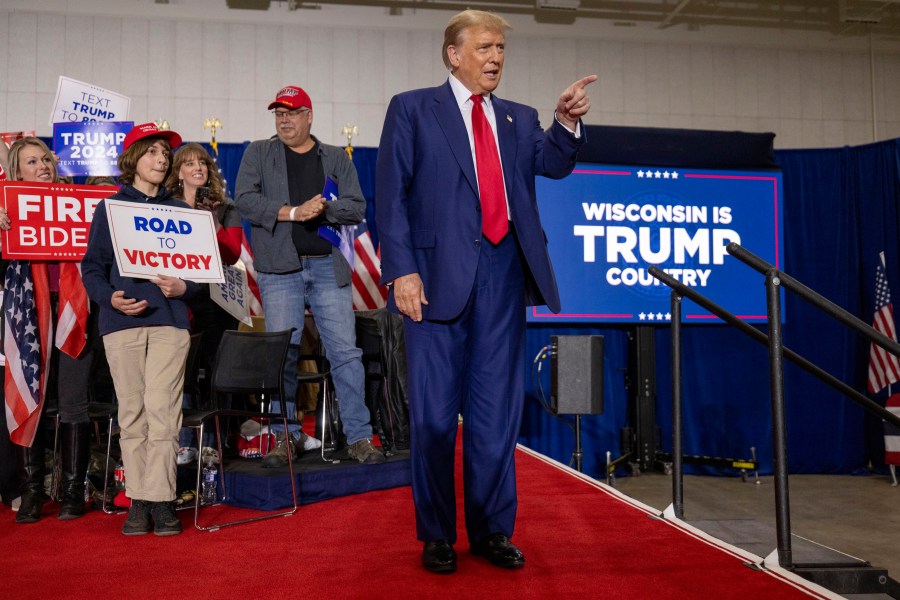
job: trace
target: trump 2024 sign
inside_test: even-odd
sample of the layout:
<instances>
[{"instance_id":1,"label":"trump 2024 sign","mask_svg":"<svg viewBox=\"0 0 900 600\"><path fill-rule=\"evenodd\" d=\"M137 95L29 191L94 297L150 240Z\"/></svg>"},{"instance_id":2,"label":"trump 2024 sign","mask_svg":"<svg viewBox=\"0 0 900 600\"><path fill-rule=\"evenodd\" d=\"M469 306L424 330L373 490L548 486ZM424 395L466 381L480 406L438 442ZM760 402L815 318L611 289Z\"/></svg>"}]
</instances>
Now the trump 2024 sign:
<instances>
[{"instance_id":1,"label":"trump 2024 sign","mask_svg":"<svg viewBox=\"0 0 900 600\"><path fill-rule=\"evenodd\" d=\"M779 268L783 268L782 187L781 172L719 171L641 166L617 166L578 164L570 176L561 180L537 179L538 202L561 295L562 311L557 316L542 306L528 310L530 322L553 322L664 323L670 321L670 289L648 274L653 265L750 323L766 321L766 302L762 276L728 254L725 246L734 241ZM682 309L684 322L720 322L710 313L685 298Z\"/></svg>"}]
</instances>

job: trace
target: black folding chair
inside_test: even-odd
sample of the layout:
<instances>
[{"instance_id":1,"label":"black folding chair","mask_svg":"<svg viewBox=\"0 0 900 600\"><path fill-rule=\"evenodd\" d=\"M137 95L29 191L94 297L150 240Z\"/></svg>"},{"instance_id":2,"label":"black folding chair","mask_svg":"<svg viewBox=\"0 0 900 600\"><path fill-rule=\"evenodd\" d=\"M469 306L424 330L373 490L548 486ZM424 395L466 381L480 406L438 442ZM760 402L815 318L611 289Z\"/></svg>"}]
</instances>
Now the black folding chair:
<instances>
[{"instance_id":1,"label":"black folding chair","mask_svg":"<svg viewBox=\"0 0 900 600\"><path fill-rule=\"evenodd\" d=\"M230 330L225 331L217 351L210 384L210 398L206 409L185 411L182 425L198 429L198 439L202 440L206 424L211 421L215 424L217 448L220 460L219 469L217 504L227 502L229 496L225 485L224 470L225 465L219 418L225 417L255 418L267 423L279 419L287 432L288 420L284 401L280 402L280 413L270 413L271 396L277 393L279 400L284 398L283 382L284 368L290 340L293 329L279 332L246 332ZM292 459L288 452L288 473L290 477L293 505L289 510L227 522L202 526L199 522L199 515L202 502L201 481L203 466L202 456L197 462L196 490L194 523L196 528L203 531L214 530L229 526L294 514L298 507L296 484ZM220 400L227 395L255 395L260 404L258 410L232 408L231 402L224 406Z\"/></svg>"}]
</instances>

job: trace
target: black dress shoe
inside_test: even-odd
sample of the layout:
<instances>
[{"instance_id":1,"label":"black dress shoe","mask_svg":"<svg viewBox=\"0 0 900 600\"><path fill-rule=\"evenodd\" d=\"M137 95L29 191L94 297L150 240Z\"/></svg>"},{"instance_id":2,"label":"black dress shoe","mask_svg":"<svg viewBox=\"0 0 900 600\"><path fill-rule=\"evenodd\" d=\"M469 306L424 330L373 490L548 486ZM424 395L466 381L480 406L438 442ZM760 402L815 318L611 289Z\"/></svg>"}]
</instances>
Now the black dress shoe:
<instances>
[{"instance_id":1,"label":"black dress shoe","mask_svg":"<svg viewBox=\"0 0 900 600\"><path fill-rule=\"evenodd\" d=\"M486 558L495 566L506 568L518 568L524 566L525 562L525 558L522 552L502 533L495 533L490 535L485 539L477 543L471 544L470 549L474 555Z\"/></svg>"},{"instance_id":2,"label":"black dress shoe","mask_svg":"<svg viewBox=\"0 0 900 600\"><path fill-rule=\"evenodd\" d=\"M439 573L451 573L456 571L457 567L457 556L451 544L445 540L436 540L425 543L422 554L422 563L424 568L430 572Z\"/></svg>"}]
</instances>

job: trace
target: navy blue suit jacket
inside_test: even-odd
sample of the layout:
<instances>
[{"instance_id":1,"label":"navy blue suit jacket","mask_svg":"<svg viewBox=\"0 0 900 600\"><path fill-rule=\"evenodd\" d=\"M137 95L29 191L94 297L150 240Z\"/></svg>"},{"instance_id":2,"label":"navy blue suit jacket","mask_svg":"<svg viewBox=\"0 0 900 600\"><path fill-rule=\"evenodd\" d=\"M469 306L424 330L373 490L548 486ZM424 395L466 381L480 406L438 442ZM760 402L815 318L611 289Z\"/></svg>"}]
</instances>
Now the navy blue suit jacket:
<instances>
[{"instance_id":1,"label":"navy blue suit jacket","mask_svg":"<svg viewBox=\"0 0 900 600\"><path fill-rule=\"evenodd\" d=\"M461 312L471 292L477 267L481 234L481 217L476 172L465 124L449 83L440 86L406 92L393 97L387 112L378 153L376 179L376 217L382 255L382 281L388 283L400 276L419 272L429 304L422 306L425 320L450 320ZM535 109L492 96L495 119L512 222L526 266L526 305L546 304L554 313L560 310L559 294L536 204L535 175L561 179L572 171L578 148L585 142L584 130L578 140L555 120L546 132L541 129ZM396 311L391 293L390 307Z\"/></svg>"}]
</instances>

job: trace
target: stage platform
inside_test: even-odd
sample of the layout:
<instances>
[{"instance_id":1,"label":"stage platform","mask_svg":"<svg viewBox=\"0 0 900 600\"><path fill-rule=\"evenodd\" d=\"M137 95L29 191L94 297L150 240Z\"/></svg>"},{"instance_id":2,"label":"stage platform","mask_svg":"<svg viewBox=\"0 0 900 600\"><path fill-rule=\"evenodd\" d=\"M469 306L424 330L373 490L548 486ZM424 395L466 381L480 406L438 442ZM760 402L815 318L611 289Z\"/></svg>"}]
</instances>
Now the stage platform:
<instances>
[{"instance_id":1,"label":"stage platform","mask_svg":"<svg viewBox=\"0 0 900 600\"><path fill-rule=\"evenodd\" d=\"M305 505L338 497L410 485L409 451L398 452L388 457L385 463L377 465L363 465L348 457L345 449L334 452L331 463L323 461L319 451L304 452L294 463L295 477L299 504ZM272 469L262 467L262 459L248 459L236 457L225 461L223 480L226 492L224 503L232 506L262 510L274 510L292 506L290 481L287 467ZM193 489L196 476L195 464L179 469L179 489Z\"/></svg>"}]
</instances>

